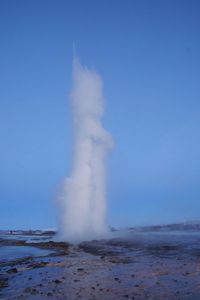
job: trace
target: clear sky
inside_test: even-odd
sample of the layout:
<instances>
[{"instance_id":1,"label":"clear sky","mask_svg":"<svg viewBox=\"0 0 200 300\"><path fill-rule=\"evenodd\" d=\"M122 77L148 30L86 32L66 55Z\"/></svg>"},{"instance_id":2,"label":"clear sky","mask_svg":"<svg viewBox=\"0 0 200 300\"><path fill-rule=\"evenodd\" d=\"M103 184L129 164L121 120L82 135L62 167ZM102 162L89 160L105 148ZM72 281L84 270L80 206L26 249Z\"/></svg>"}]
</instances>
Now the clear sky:
<instances>
[{"instance_id":1,"label":"clear sky","mask_svg":"<svg viewBox=\"0 0 200 300\"><path fill-rule=\"evenodd\" d=\"M69 174L72 149L71 123L68 96L71 87L72 45L76 44L78 55L82 63L96 69L103 77L106 102L105 128L112 133L116 146L108 161L108 216L110 225L121 226L151 224L200 219L200 1L196 0L100 0L83 1L53 0L0 0L0 229L11 228L51 228L56 226L57 211L56 200L63 178Z\"/></svg>"}]
</instances>

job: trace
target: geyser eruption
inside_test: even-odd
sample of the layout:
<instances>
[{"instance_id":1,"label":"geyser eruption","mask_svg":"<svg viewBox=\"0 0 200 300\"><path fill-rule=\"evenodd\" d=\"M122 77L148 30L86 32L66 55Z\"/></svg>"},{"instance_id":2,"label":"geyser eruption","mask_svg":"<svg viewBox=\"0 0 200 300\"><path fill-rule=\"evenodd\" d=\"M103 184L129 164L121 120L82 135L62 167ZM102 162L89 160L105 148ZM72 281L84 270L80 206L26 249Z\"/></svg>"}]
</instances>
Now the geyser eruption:
<instances>
[{"instance_id":1,"label":"geyser eruption","mask_svg":"<svg viewBox=\"0 0 200 300\"><path fill-rule=\"evenodd\" d=\"M108 231L106 220L106 197L105 174L105 157L108 151L113 145L113 141L111 136L102 126L101 121L104 111L104 99L102 91L102 82L100 76L94 71L82 66L76 57L73 61L73 86L70 98L71 100L74 131L74 151L72 168L70 177L66 178L64 184L64 191L62 197L62 209L61 232L62 239L74 241L78 241L104 237Z\"/></svg>"}]
</instances>

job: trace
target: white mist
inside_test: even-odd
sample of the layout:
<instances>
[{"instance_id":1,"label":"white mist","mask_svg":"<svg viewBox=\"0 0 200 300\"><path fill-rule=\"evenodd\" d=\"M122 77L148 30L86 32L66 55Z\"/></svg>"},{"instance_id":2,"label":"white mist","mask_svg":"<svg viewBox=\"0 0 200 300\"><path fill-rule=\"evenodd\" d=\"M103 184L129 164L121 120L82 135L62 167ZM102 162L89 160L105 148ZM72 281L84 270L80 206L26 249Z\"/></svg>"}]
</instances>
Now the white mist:
<instances>
[{"instance_id":1,"label":"white mist","mask_svg":"<svg viewBox=\"0 0 200 300\"><path fill-rule=\"evenodd\" d=\"M108 229L106 221L106 198L105 167L105 158L108 151L113 145L113 141L111 135L102 127L101 120L104 113L104 100L102 88L102 82L100 76L94 71L82 66L76 57L73 62L73 86L70 98L72 107L74 134L74 148L72 169L69 177L65 179L63 195L61 200L62 204L61 235L62 239L72 241L79 241L102 238L108 233Z\"/></svg>"}]
</instances>

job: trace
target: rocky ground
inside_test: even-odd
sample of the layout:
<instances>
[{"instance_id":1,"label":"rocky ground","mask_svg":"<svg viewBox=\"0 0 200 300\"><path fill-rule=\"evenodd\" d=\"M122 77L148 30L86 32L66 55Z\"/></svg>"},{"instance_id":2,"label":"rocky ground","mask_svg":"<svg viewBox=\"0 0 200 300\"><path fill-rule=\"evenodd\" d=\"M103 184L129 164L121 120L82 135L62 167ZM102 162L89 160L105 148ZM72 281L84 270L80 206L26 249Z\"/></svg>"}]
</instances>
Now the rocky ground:
<instances>
[{"instance_id":1,"label":"rocky ground","mask_svg":"<svg viewBox=\"0 0 200 300\"><path fill-rule=\"evenodd\" d=\"M0 239L0 251L5 247L32 247L36 249L44 249L50 251L47 255L39 256L28 256L10 260L1 260L0 265L0 299L92 299L139 299L175 299L200 300L200 234L196 232L187 233L183 232L167 233L143 232L133 233L130 229L130 235L121 237L114 237L108 240L86 242L75 245L64 243L59 243L52 240L27 241L26 238L20 240L13 235Z\"/></svg>"}]
</instances>

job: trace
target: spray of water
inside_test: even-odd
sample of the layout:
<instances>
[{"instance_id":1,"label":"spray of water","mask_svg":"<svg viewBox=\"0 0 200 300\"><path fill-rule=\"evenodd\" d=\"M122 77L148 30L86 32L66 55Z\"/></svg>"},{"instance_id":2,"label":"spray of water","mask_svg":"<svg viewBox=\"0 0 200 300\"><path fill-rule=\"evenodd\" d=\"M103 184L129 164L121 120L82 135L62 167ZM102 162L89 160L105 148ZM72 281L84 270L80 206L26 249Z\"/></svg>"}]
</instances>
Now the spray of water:
<instances>
[{"instance_id":1,"label":"spray of water","mask_svg":"<svg viewBox=\"0 0 200 300\"><path fill-rule=\"evenodd\" d=\"M61 235L64 240L78 241L96 238L101 238L107 234L106 211L105 159L107 153L113 146L113 141L111 136L102 126L101 121L104 111L104 99L102 91L102 82L100 76L94 71L82 66L76 57L73 61L73 88L70 96L72 109L74 132L74 149L72 169L69 177L65 179L64 185L64 189L61 201L62 205Z\"/></svg>"}]
</instances>

